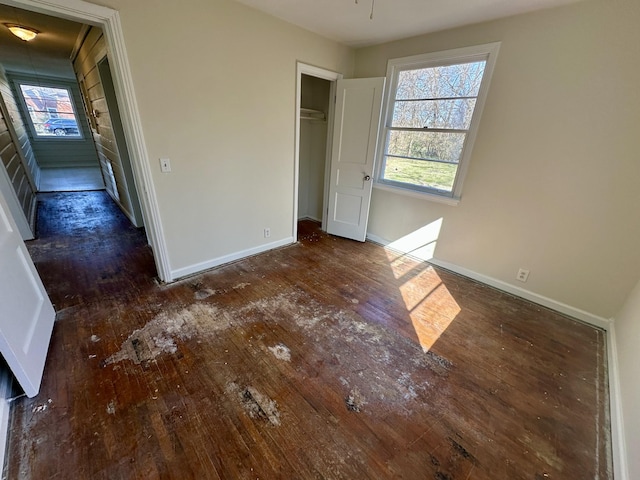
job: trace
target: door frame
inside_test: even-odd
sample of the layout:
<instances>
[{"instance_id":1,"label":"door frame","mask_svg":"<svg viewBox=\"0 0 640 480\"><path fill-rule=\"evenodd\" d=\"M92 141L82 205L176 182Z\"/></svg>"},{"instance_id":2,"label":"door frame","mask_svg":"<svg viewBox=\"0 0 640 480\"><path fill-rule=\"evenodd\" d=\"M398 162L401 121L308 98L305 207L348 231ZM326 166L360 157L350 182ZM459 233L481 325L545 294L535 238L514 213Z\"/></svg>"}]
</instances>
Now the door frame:
<instances>
[{"instance_id":1,"label":"door frame","mask_svg":"<svg viewBox=\"0 0 640 480\"><path fill-rule=\"evenodd\" d=\"M141 203L143 217L148 240L152 248L158 276L162 281L169 282L173 280L163 226L149 162L149 157L143 135L140 116L134 89L133 80L129 64L119 12L113 9L89 3L82 0L0 0L0 3L47 15L63 18L81 23L100 27L103 31L110 56L110 66L124 130L127 146L132 162L134 179Z\"/></svg>"},{"instance_id":2,"label":"door frame","mask_svg":"<svg viewBox=\"0 0 640 480\"><path fill-rule=\"evenodd\" d=\"M336 84L338 80L343 78L343 74L311 65L298 61L296 65L296 99L295 106L296 110L295 121L294 178L293 216L292 237L297 242L298 222L299 169L300 155L300 118L302 79L302 74L330 81L329 106L327 114L327 140L325 162L324 191L323 197L322 230L326 230L329 180L332 148L333 140L333 131L335 107Z\"/></svg>"},{"instance_id":3,"label":"door frame","mask_svg":"<svg viewBox=\"0 0 640 480\"><path fill-rule=\"evenodd\" d=\"M104 100L106 103L106 112L112 127L115 140L115 150L120 159L125 187L126 192L130 206L130 212L125 212L125 214L137 228L144 226L144 219L142 215L142 210L134 176L131 159L129 155L120 113L120 109L115 94L115 89L110 66L109 55L106 55L96 62L96 66L104 94ZM88 103L90 101L87 96Z\"/></svg>"}]
</instances>

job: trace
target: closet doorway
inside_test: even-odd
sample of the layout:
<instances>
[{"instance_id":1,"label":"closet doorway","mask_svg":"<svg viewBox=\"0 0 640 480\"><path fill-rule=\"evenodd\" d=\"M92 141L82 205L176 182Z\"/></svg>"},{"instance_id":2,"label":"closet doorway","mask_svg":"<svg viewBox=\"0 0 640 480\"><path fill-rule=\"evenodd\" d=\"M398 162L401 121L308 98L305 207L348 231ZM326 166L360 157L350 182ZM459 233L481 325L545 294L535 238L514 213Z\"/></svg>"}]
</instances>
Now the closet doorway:
<instances>
[{"instance_id":1,"label":"closet doorway","mask_svg":"<svg viewBox=\"0 0 640 480\"><path fill-rule=\"evenodd\" d=\"M322 230L326 230L330 168L330 161L335 103L336 82L343 76L337 73L304 64L298 62L297 75L296 161L295 178L294 220L293 237L297 239L297 225L299 220L310 220L320 223Z\"/></svg>"}]
</instances>

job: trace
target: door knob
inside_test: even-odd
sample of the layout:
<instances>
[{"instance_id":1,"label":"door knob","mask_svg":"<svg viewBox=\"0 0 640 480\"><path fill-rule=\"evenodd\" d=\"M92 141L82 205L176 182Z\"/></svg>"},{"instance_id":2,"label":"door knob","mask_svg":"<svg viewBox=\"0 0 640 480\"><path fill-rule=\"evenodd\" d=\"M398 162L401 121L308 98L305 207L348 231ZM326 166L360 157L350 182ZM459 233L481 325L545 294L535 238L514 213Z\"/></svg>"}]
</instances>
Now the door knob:
<instances>
[{"instance_id":1,"label":"door knob","mask_svg":"<svg viewBox=\"0 0 640 480\"><path fill-rule=\"evenodd\" d=\"M364 180L364 181L368 181L372 178L368 175L365 175Z\"/></svg>"}]
</instances>

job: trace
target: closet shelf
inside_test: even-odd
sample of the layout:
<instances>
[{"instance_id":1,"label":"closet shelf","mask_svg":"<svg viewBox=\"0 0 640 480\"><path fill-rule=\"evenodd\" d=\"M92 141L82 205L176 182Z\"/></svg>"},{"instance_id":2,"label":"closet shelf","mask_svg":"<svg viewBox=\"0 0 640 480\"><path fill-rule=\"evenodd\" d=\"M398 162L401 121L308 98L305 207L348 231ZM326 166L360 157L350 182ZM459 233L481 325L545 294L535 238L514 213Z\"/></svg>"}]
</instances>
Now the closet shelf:
<instances>
[{"instance_id":1,"label":"closet shelf","mask_svg":"<svg viewBox=\"0 0 640 480\"><path fill-rule=\"evenodd\" d=\"M305 120L326 121L326 116L324 112L319 110L312 109L306 108L300 108L300 120Z\"/></svg>"}]
</instances>

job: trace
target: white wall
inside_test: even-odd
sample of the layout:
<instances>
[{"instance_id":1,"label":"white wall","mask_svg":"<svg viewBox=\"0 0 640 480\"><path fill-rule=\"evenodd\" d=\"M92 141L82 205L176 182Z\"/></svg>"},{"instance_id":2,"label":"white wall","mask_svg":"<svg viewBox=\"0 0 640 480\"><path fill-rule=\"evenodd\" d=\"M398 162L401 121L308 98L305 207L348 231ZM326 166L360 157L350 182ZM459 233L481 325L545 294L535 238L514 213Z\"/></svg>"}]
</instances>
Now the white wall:
<instances>
[{"instance_id":1,"label":"white wall","mask_svg":"<svg viewBox=\"0 0 640 480\"><path fill-rule=\"evenodd\" d=\"M300 127L300 142L299 173L298 218L310 218L318 221L322 221L326 155L327 129L327 122L315 120L301 120Z\"/></svg>"},{"instance_id":2,"label":"white wall","mask_svg":"<svg viewBox=\"0 0 640 480\"><path fill-rule=\"evenodd\" d=\"M191 0L187 2L164 2L160 5L155 0L107 0L100 3L120 11L127 50L168 248L171 270L176 271L292 236L294 197L294 147L296 80L296 60L352 76L354 57L352 50L235 2L226 0ZM173 173L162 175L157 161L162 157L171 158ZM271 227L271 239L263 238L263 227Z\"/></svg>"},{"instance_id":3,"label":"white wall","mask_svg":"<svg viewBox=\"0 0 640 480\"><path fill-rule=\"evenodd\" d=\"M638 147L638 127L640 123L640 53L640 2L633 0L587 0L573 5L361 49L356 52L356 77L385 76L387 59L497 41L502 43L460 205L449 206L378 190L374 191L368 232L391 242L435 220L442 218L442 229L435 253L435 258L531 291L607 319L615 314L638 279L640 268L640 201ZM527 284L514 281L519 266L532 271Z\"/></svg>"},{"instance_id":4,"label":"white wall","mask_svg":"<svg viewBox=\"0 0 640 480\"><path fill-rule=\"evenodd\" d=\"M624 416L624 428L629 474L630 479L640 478L640 457L637 453L637 448L640 443L640 411L638 407L640 403L640 351L638 347L640 343L640 281L629 296L626 303L619 313L615 322L616 335L622 412Z\"/></svg>"}]
</instances>

